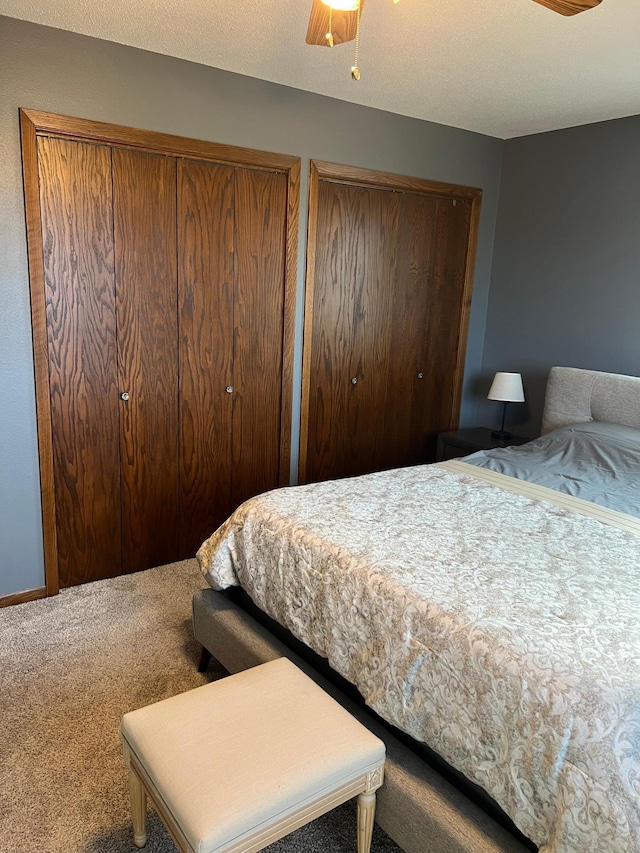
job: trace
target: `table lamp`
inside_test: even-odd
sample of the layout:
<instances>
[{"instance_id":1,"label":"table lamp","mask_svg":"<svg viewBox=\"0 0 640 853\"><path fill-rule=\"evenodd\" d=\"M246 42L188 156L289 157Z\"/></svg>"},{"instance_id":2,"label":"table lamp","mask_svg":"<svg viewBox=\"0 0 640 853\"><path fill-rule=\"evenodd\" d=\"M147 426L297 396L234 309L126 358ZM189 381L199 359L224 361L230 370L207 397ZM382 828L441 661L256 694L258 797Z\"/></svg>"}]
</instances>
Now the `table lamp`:
<instances>
[{"instance_id":1,"label":"table lamp","mask_svg":"<svg viewBox=\"0 0 640 853\"><path fill-rule=\"evenodd\" d=\"M502 440L511 439L512 433L504 430L507 404L510 402L524 402L524 394L521 374L517 373L503 372L496 373L488 394L488 399L503 402L502 422L500 430L492 430L492 437Z\"/></svg>"}]
</instances>

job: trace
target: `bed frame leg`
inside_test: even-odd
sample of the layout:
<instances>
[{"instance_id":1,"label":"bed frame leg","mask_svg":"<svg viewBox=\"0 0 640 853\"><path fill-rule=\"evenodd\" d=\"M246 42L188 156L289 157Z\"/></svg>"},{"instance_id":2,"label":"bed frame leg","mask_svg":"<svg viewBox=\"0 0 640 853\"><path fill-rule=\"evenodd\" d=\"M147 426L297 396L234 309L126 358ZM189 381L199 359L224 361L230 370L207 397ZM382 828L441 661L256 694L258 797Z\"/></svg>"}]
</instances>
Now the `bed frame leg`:
<instances>
[{"instance_id":1,"label":"bed frame leg","mask_svg":"<svg viewBox=\"0 0 640 853\"><path fill-rule=\"evenodd\" d=\"M198 672L203 673L207 671L212 656L210 652L203 645L198 666Z\"/></svg>"}]
</instances>

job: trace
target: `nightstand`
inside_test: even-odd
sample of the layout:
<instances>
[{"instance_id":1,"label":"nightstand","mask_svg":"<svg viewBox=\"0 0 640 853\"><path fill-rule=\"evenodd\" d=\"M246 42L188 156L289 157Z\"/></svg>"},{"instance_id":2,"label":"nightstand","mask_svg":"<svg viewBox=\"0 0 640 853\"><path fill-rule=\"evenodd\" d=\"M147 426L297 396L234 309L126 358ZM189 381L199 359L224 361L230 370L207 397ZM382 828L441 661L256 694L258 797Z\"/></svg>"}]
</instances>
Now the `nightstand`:
<instances>
[{"instance_id":1,"label":"nightstand","mask_svg":"<svg viewBox=\"0 0 640 853\"><path fill-rule=\"evenodd\" d=\"M502 440L492 437L492 430L484 427L477 427L468 429L439 433L437 443L436 461L442 461L462 457L481 450L520 445L527 443L531 438L513 434L510 439Z\"/></svg>"}]
</instances>

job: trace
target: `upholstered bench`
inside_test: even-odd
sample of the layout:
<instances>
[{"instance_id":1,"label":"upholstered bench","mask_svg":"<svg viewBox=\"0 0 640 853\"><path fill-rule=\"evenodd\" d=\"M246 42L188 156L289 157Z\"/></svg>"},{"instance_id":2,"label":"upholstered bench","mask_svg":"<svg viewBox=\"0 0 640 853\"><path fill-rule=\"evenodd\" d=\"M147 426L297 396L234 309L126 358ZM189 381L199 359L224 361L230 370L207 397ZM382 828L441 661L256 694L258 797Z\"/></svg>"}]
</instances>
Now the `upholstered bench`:
<instances>
[{"instance_id":1,"label":"upholstered bench","mask_svg":"<svg viewBox=\"0 0 640 853\"><path fill-rule=\"evenodd\" d=\"M354 796L358 797L357 853L370 851L377 788L382 784L385 755L384 744L287 659L281 658L124 715L121 730L125 759L128 768L135 844L140 848L146 844L146 795L150 796L181 853L250 853L261 849Z\"/></svg>"}]
</instances>

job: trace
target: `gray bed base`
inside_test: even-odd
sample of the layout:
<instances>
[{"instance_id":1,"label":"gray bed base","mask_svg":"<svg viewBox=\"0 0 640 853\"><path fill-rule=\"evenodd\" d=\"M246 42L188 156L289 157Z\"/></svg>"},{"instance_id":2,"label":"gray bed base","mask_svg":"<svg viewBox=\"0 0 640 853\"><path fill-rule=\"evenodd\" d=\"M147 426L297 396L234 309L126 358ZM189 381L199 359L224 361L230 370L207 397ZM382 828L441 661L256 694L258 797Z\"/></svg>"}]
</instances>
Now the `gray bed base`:
<instances>
[{"instance_id":1,"label":"gray bed base","mask_svg":"<svg viewBox=\"0 0 640 853\"><path fill-rule=\"evenodd\" d=\"M252 617L222 594L211 589L203 589L195 594L193 600L193 625L195 637L229 672L234 673L279 657L288 657L386 743L387 753L384 786L379 790L376 820L385 832L407 853L529 853L524 846L437 773L363 710L352 702Z\"/></svg>"}]
</instances>

